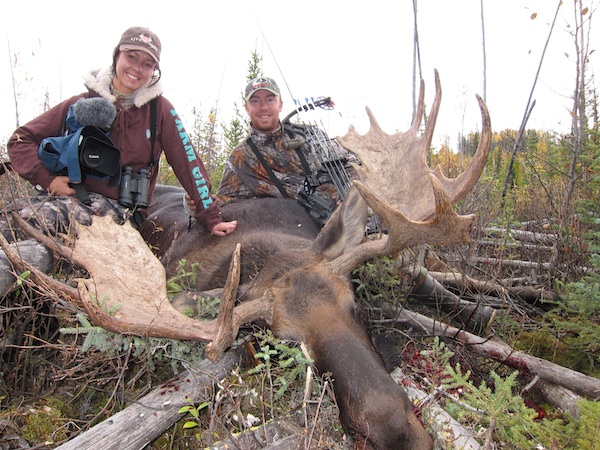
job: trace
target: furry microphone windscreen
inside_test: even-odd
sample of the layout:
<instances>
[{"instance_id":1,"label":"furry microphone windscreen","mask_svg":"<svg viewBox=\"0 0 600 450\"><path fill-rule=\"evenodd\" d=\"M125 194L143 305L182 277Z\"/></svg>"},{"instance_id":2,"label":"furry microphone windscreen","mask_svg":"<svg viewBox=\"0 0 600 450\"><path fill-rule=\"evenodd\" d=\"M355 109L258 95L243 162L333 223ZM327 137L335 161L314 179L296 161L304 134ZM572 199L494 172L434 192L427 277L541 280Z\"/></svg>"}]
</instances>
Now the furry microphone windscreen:
<instances>
[{"instance_id":1,"label":"furry microphone windscreen","mask_svg":"<svg viewBox=\"0 0 600 450\"><path fill-rule=\"evenodd\" d=\"M76 120L81 126L94 126L103 129L109 129L116 117L116 108L114 104L102 97L94 97L92 98L81 98L74 104L73 113Z\"/></svg>"}]
</instances>

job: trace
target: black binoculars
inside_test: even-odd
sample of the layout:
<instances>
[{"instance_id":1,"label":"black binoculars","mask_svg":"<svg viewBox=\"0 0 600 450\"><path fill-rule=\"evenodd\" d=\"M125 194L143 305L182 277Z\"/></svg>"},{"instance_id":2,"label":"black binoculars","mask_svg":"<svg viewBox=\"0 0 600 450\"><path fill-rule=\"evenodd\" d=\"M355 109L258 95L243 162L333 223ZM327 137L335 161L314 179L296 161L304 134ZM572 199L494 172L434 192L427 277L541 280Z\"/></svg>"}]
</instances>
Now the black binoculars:
<instances>
[{"instance_id":1,"label":"black binoculars","mask_svg":"<svg viewBox=\"0 0 600 450\"><path fill-rule=\"evenodd\" d=\"M121 179L118 201L120 205L130 208L146 208L148 204L149 185L150 175L149 171L145 169L140 169L137 174L132 172L132 167L126 166L122 172Z\"/></svg>"}]
</instances>

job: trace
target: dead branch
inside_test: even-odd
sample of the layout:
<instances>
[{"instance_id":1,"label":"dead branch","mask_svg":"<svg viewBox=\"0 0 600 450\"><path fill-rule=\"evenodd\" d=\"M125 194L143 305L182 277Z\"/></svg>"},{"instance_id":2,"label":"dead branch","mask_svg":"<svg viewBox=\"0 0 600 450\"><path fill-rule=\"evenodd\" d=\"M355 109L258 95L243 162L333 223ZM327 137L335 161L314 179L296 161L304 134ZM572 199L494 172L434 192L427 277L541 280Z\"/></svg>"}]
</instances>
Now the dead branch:
<instances>
[{"instance_id":1,"label":"dead branch","mask_svg":"<svg viewBox=\"0 0 600 450\"><path fill-rule=\"evenodd\" d=\"M0 244L6 256L12 264L19 272L23 272L27 270L31 271L31 278L38 286L45 287L49 290L61 293L78 304L78 298L77 291L73 288L63 283L61 283L48 276L42 271L22 259L20 254L10 245L3 235L0 234Z\"/></svg>"}]
</instances>

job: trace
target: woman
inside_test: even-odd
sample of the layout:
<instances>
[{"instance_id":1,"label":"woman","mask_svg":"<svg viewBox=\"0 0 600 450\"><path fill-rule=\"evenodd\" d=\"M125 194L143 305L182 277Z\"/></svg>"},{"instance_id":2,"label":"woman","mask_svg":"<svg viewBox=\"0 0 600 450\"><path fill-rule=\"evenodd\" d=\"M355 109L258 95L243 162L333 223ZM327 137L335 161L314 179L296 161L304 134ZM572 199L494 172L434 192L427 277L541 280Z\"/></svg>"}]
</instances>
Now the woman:
<instances>
[{"instance_id":1,"label":"woman","mask_svg":"<svg viewBox=\"0 0 600 450\"><path fill-rule=\"evenodd\" d=\"M180 182L195 205L194 217L214 235L223 236L236 230L237 221L223 222L217 203L211 193L211 186L206 169L192 145L180 119L171 103L162 94L163 90L159 81L161 74L159 65L161 49L160 39L148 28L132 27L124 32L113 54L112 66L108 69L93 71L85 77L86 92L66 100L15 131L7 145L12 165L23 178L57 196L71 196L76 194L68 177L51 173L46 167L38 155L39 144L46 138L65 135L65 119L71 108L78 100L102 97L115 106L117 115L110 128L110 139L120 151L120 164L121 168L130 167L133 174L149 171L148 203L152 197L158 174L158 160L163 152ZM115 200L119 199L119 186L105 178L87 175L83 182L85 189ZM155 102L156 126L151 128L151 100Z\"/></svg>"}]
</instances>

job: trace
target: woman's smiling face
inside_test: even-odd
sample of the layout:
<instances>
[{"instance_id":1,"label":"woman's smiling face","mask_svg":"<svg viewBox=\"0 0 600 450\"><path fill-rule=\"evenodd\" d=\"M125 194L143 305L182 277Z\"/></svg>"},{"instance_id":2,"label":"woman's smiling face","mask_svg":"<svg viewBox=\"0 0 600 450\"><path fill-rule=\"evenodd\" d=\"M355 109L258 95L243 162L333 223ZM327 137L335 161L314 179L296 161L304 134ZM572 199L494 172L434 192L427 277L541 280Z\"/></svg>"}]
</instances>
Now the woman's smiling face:
<instances>
[{"instance_id":1,"label":"woman's smiling face","mask_svg":"<svg viewBox=\"0 0 600 450\"><path fill-rule=\"evenodd\" d=\"M152 57L143 51L132 50L130 51L121 51L116 60L115 75L113 81L114 88L121 93L126 94L131 94L140 88L148 85L156 68L156 62Z\"/></svg>"}]
</instances>

